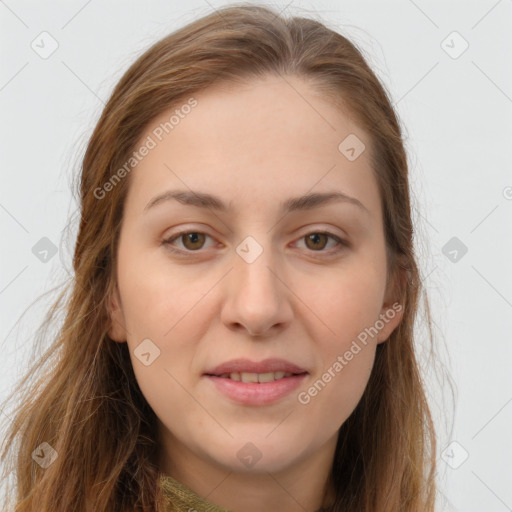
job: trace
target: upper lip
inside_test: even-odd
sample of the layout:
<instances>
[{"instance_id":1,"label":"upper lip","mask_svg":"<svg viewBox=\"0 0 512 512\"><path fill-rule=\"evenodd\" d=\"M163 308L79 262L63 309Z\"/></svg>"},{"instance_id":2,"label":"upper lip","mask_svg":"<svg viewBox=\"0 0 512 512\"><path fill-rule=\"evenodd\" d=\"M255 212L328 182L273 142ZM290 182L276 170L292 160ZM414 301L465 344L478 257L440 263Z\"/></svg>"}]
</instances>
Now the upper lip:
<instances>
[{"instance_id":1,"label":"upper lip","mask_svg":"<svg viewBox=\"0 0 512 512\"><path fill-rule=\"evenodd\" d=\"M228 373L240 373L244 372L249 373L263 373L283 371L296 374L307 373L307 370L295 364L285 360L284 359L272 358L257 362L243 358L239 358L225 362L205 372L206 375L222 375Z\"/></svg>"}]
</instances>

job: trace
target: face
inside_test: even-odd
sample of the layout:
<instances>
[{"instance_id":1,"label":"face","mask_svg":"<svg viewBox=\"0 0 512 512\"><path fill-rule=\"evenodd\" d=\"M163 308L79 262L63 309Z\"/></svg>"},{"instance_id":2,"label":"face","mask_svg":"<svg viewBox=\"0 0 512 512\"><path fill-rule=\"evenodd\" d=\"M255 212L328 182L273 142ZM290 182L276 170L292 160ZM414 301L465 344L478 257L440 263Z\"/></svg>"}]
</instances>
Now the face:
<instances>
[{"instance_id":1,"label":"face","mask_svg":"<svg viewBox=\"0 0 512 512\"><path fill-rule=\"evenodd\" d=\"M400 308L386 292L386 252L379 190L370 163L370 138L357 124L298 77L269 77L246 85L217 86L194 96L197 105L180 110L179 120L167 134L162 128L177 108L170 109L153 121L141 138L139 147L151 139L155 144L131 171L117 257L117 290L111 301L111 338L128 344L134 371L142 393L158 417L162 441L169 460L179 460L180 454L235 472L275 472L312 459L326 447L332 456L338 430L359 402L369 378L377 344L385 341L401 319ZM241 358L244 363L216 369L220 365ZM311 201L289 201L313 193ZM204 199L200 194L214 195L215 201ZM322 194L340 194L327 201Z\"/></svg>"}]
</instances>

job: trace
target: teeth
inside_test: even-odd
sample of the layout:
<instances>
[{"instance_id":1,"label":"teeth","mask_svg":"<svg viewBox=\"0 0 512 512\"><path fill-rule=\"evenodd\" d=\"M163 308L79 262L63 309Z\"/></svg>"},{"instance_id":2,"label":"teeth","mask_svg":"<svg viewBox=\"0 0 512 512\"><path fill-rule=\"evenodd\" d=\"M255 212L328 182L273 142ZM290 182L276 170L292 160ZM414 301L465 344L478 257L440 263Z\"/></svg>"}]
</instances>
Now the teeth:
<instances>
[{"instance_id":1,"label":"teeth","mask_svg":"<svg viewBox=\"0 0 512 512\"><path fill-rule=\"evenodd\" d=\"M240 381L248 383L261 383L270 382L281 379L287 377L293 376L293 373L289 372L277 371L278 372L256 373L243 372L239 373L232 373L230 374L226 373L219 376L225 378L230 378L231 380Z\"/></svg>"},{"instance_id":2,"label":"teeth","mask_svg":"<svg viewBox=\"0 0 512 512\"><path fill-rule=\"evenodd\" d=\"M266 373L257 374L258 382L270 382L274 381L274 372L270 372Z\"/></svg>"},{"instance_id":3,"label":"teeth","mask_svg":"<svg viewBox=\"0 0 512 512\"><path fill-rule=\"evenodd\" d=\"M239 375L241 375L241 380L242 382L251 383L257 383L258 381L258 374L254 373L251 373L243 372Z\"/></svg>"}]
</instances>

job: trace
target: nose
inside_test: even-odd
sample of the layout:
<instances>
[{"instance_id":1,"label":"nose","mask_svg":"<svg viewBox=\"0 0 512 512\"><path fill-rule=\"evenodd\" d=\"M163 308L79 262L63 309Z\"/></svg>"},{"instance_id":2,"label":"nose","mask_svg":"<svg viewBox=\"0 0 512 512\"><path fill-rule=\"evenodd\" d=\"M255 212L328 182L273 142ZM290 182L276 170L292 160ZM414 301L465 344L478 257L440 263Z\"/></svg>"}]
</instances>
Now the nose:
<instances>
[{"instance_id":1,"label":"nose","mask_svg":"<svg viewBox=\"0 0 512 512\"><path fill-rule=\"evenodd\" d=\"M270 249L265 249L256 260L249 263L237 254L234 255L233 268L228 274L225 286L225 299L222 307L221 318L223 322L229 329L243 331L254 337L267 337L274 336L290 324L293 316L293 311L290 299L293 294L289 288L284 275L274 263Z\"/></svg>"}]
</instances>

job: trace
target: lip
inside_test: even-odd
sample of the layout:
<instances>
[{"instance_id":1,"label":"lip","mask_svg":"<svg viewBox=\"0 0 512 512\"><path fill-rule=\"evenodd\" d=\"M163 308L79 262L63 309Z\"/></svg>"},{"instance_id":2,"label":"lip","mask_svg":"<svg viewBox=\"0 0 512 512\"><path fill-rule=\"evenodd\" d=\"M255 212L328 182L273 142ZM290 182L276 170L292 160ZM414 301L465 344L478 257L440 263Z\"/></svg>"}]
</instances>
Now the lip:
<instances>
[{"instance_id":1,"label":"lip","mask_svg":"<svg viewBox=\"0 0 512 512\"><path fill-rule=\"evenodd\" d=\"M301 384L309 373L301 373L301 374L283 378L275 381L262 383L247 383L240 381L235 381L228 378L219 377L214 375L205 375L206 378L214 384L217 390L232 400L240 404L247 405L263 405L275 402L289 394L297 388Z\"/></svg>"},{"instance_id":2,"label":"lip","mask_svg":"<svg viewBox=\"0 0 512 512\"><path fill-rule=\"evenodd\" d=\"M212 369L206 371L204 374L208 376L219 376L226 373L239 373L243 372L252 373L263 373L283 371L298 374L307 373L307 370L287 360L276 358L271 358L258 362L256 362L243 358L234 359L221 364Z\"/></svg>"}]
</instances>

